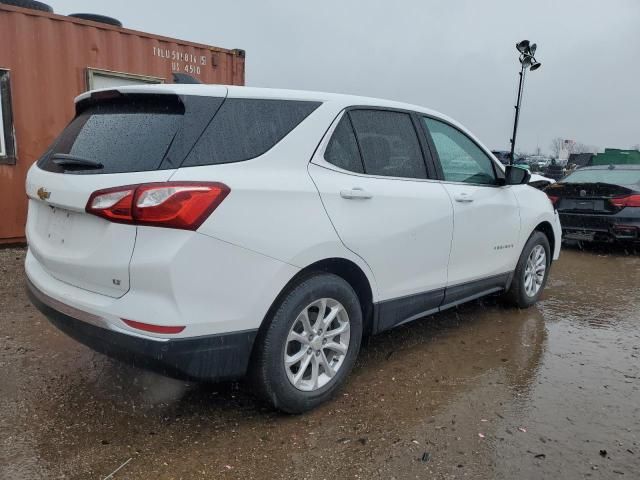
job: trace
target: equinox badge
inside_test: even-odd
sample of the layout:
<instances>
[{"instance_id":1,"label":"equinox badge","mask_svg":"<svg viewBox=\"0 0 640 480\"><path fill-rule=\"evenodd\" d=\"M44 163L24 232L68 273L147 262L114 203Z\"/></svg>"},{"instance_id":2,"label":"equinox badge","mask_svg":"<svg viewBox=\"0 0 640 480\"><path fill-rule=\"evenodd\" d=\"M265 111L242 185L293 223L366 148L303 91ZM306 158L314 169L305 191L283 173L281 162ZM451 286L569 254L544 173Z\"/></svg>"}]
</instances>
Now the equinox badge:
<instances>
[{"instance_id":1,"label":"equinox badge","mask_svg":"<svg viewBox=\"0 0 640 480\"><path fill-rule=\"evenodd\" d=\"M45 187L40 187L37 191L37 193L38 197L42 200L46 200L50 198L51 193L44 188Z\"/></svg>"}]
</instances>

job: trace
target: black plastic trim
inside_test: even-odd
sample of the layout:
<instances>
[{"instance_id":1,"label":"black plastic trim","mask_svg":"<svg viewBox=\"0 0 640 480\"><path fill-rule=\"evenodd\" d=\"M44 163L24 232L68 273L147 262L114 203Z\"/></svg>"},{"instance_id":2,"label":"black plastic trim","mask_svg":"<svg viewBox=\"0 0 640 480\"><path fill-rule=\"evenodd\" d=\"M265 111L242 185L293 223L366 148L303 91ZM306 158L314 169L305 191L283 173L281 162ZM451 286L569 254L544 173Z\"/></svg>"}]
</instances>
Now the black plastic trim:
<instances>
[{"instance_id":1,"label":"black plastic trim","mask_svg":"<svg viewBox=\"0 0 640 480\"><path fill-rule=\"evenodd\" d=\"M397 326L456 306L509 288L513 277L513 271L479 280L408 296L374 303L373 332L379 333Z\"/></svg>"},{"instance_id":2,"label":"black plastic trim","mask_svg":"<svg viewBox=\"0 0 640 480\"><path fill-rule=\"evenodd\" d=\"M27 292L32 304L45 315L53 325L75 340L101 353L124 362L171 377L189 380L204 381L219 381L240 378L246 374L254 342L258 331L252 330L216 335L158 341L150 340L98 327L60 312L40 300L32 291L33 285L28 285Z\"/></svg>"},{"instance_id":3,"label":"black plastic trim","mask_svg":"<svg viewBox=\"0 0 640 480\"><path fill-rule=\"evenodd\" d=\"M340 122L345 118L351 129L351 133L353 134L353 138L355 139L358 152L359 158L362 168L362 172L353 172L358 173L366 174L366 168L362 152L362 148L358 137L355 131L355 126L354 128L353 122L350 115L348 111L345 111L344 114L336 126L332 134L332 139L335 131L339 126ZM324 153L326 154L326 148ZM326 147L328 148L329 143ZM331 142L331 139L328 141Z\"/></svg>"},{"instance_id":4,"label":"black plastic trim","mask_svg":"<svg viewBox=\"0 0 640 480\"><path fill-rule=\"evenodd\" d=\"M374 331L379 332L387 330L416 316L420 317L428 314L437 312L445 296L445 289L443 288L427 292L385 301L374 304Z\"/></svg>"},{"instance_id":5,"label":"black plastic trim","mask_svg":"<svg viewBox=\"0 0 640 480\"><path fill-rule=\"evenodd\" d=\"M447 287L443 303L442 308L452 307L471 300L505 289L511 276L511 273L506 273L454 286Z\"/></svg>"}]
</instances>

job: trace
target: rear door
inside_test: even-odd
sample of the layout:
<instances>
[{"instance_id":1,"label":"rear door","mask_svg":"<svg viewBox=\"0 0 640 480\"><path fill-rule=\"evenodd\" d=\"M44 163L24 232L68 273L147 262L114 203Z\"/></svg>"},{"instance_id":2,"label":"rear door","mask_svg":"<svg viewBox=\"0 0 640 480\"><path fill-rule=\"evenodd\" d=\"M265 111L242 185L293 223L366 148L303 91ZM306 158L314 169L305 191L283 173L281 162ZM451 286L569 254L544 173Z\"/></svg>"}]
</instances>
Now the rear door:
<instances>
[{"instance_id":1,"label":"rear door","mask_svg":"<svg viewBox=\"0 0 640 480\"><path fill-rule=\"evenodd\" d=\"M429 140L437 155L444 187L452 200L454 212L454 230L447 282L450 287L473 283L457 289L448 288L446 303L456 301L455 295L458 289L461 295L474 294L472 290L477 289L479 294L486 287L485 280L513 270L520 252L516 251L520 230L520 214L517 200L510 186L500 186L498 169L488 155L464 133L452 125L424 115L421 119Z\"/></svg>"},{"instance_id":2,"label":"rear door","mask_svg":"<svg viewBox=\"0 0 640 480\"><path fill-rule=\"evenodd\" d=\"M408 112L384 110L352 109L336 122L310 164L309 171L319 190L322 200L338 234L345 245L367 262L374 274L383 300L398 300L401 308L382 320L384 329L415 314L440 306L447 277L447 266L453 226L451 203L445 190L439 182L429 179L431 173L423 156L423 149L417 135L414 119Z\"/></svg>"},{"instance_id":3,"label":"rear door","mask_svg":"<svg viewBox=\"0 0 640 480\"><path fill-rule=\"evenodd\" d=\"M84 213L90 194L99 189L143 183L168 181L223 100L227 89L221 89L221 97L179 97L175 95L123 95L114 91L101 94L100 98L89 98L78 105L78 114L28 174L26 188L29 199L29 211L26 231L30 252L50 275L69 284L112 297L120 297L129 290L129 265L136 239L136 227L112 222Z\"/></svg>"}]
</instances>

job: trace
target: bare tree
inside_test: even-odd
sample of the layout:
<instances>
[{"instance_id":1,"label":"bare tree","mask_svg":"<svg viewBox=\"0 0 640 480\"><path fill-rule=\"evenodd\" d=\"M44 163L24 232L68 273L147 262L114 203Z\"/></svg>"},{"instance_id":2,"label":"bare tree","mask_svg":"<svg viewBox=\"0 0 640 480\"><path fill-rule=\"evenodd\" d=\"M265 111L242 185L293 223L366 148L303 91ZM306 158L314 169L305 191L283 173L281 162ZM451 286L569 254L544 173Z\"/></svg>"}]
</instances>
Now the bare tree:
<instances>
[{"instance_id":1,"label":"bare tree","mask_svg":"<svg viewBox=\"0 0 640 480\"><path fill-rule=\"evenodd\" d=\"M595 153L596 149L596 147L587 145L582 143L574 143L569 149L569 153L577 153L575 154L584 153Z\"/></svg>"},{"instance_id":2,"label":"bare tree","mask_svg":"<svg viewBox=\"0 0 640 480\"><path fill-rule=\"evenodd\" d=\"M591 145L587 145L583 143L570 141L566 141L559 137L557 137L552 140L551 145L551 150L554 157L558 158L562 150L566 150L569 154L586 153L596 153L600 150L598 147Z\"/></svg>"},{"instance_id":3,"label":"bare tree","mask_svg":"<svg viewBox=\"0 0 640 480\"><path fill-rule=\"evenodd\" d=\"M552 139L550 147L554 158L558 158L561 151L563 147L564 141L561 137L556 137Z\"/></svg>"}]
</instances>

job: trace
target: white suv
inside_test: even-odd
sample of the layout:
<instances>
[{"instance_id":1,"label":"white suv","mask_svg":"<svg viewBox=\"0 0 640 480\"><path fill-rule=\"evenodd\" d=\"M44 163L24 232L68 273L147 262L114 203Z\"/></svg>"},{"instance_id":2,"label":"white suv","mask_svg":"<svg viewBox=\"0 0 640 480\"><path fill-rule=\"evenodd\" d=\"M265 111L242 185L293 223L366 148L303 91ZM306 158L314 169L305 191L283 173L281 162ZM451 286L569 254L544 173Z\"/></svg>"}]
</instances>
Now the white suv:
<instances>
[{"instance_id":1,"label":"white suv","mask_svg":"<svg viewBox=\"0 0 640 480\"><path fill-rule=\"evenodd\" d=\"M284 411L301 412L324 402L344 381L356 360L362 337L499 291L521 308L535 303L545 285L551 261L559 256L561 231L558 216L544 193L526 184L530 174L517 168L503 167L478 140L453 120L421 107L376 99L320 93L202 85L165 85L90 92L75 99L77 115L28 174L26 189L29 198L27 271L31 300L59 329L96 350L166 374L200 380L216 380L250 376L263 398Z\"/></svg>"}]
</instances>

